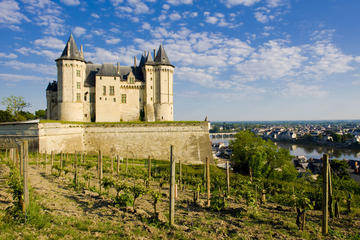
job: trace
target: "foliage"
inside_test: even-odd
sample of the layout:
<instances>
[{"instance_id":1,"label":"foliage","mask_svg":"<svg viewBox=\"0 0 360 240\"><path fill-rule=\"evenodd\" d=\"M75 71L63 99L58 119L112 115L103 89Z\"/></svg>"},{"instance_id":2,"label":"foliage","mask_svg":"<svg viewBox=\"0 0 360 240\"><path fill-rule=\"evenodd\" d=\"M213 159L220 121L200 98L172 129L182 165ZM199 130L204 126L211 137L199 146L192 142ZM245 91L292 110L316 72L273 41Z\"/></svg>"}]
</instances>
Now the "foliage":
<instances>
[{"instance_id":1,"label":"foliage","mask_svg":"<svg viewBox=\"0 0 360 240\"><path fill-rule=\"evenodd\" d=\"M44 110L40 109L40 110L35 111L35 118L38 119L46 119L46 110Z\"/></svg>"},{"instance_id":2,"label":"foliage","mask_svg":"<svg viewBox=\"0 0 360 240\"><path fill-rule=\"evenodd\" d=\"M233 153L232 159L234 164L234 170L246 174L251 174L255 177L278 178L285 180L294 180L297 174L296 170L291 161L291 156L288 150L279 148L270 140L266 141L256 136L249 131L241 131L235 135L235 140L230 142L230 148L232 149Z\"/></svg>"},{"instance_id":3,"label":"foliage","mask_svg":"<svg viewBox=\"0 0 360 240\"><path fill-rule=\"evenodd\" d=\"M330 161L330 164L332 171L335 174L332 174L333 177L337 177L341 179L350 179L350 175L348 171L348 167L349 167L347 162L342 160L337 160L333 159L335 160Z\"/></svg>"},{"instance_id":4,"label":"foliage","mask_svg":"<svg viewBox=\"0 0 360 240\"><path fill-rule=\"evenodd\" d=\"M13 200L13 205L7 208L7 218L8 220L12 219L19 220L23 218L22 208L23 196L23 189L22 178L18 170L15 166L11 165L10 166L10 174L7 183L9 185Z\"/></svg>"},{"instance_id":5,"label":"foliage","mask_svg":"<svg viewBox=\"0 0 360 240\"><path fill-rule=\"evenodd\" d=\"M130 188L130 190L133 196L133 209L135 212L135 203L137 199L148 192L146 188L142 185L138 184L134 184L133 187Z\"/></svg>"},{"instance_id":6,"label":"foliage","mask_svg":"<svg viewBox=\"0 0 360 240\"><path fill-rule=\"evenodd\" d=\"M8 122L15 121L14 117L13 117L9 111L0 110L0 122Z\"/></svg>"},{"instance_id":7,"label":"foliage","mask_svg":"<svg viewBox=\"0 0 360 240\"><path fill-rule=\"evenodd\" d=\"M213 194L211 197L211 209L220 212L218 211L222 211L227 207L227 203L226 198L223 194L217 193L219 194Z\"/></svg>"},{"instance_id":8,"label":"foliage","mask_svg":"<svg viewBox=\"0 0 360 240\"><path fill-rule=\"evenodd\" d=\"M9 97L4 97L1 102L1 104L5 106L7 111L9 111L13 116L17 116L19 112L24 111L22 110L31 106L31 104L26 102L23 97L19 96L11 96Z\"/></svg>"}]
</instances>

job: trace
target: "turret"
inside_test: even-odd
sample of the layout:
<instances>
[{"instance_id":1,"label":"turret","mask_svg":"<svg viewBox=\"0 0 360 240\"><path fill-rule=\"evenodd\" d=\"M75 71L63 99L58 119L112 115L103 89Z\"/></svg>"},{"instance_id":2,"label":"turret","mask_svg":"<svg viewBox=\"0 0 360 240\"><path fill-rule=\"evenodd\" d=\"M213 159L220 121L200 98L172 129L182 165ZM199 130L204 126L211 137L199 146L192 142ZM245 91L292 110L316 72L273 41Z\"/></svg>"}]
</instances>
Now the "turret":
<instances>
[{"instance_id":1,"label":"turret","mask_svg":"<svg viewBox=\"0 0 360 240\"><path fill-rule=\"evenodd\" d=\"M155 50L154 53L154 61L150 53L147 55L144 68L144 72L146 81L146 96L145 119L148 121L173 121L173 76L174 66L170 62L164 49L161 44L155 56Z\"/></svg>"},{"instance_id":2,"label":"turret","mask_svg":"<svg viewBox=\"0 0 360 240\"><path fill-rule=\"evenodd\" d=\"M83 55L82 46L80 51L79 51L74 39L71 34L66 45L60 57L55 60L57 64L58 76L58 114L57 118L60 120L69 121L84 121L83 106L83 98L84 86L85 72L86 64Z\"/></svg>"}]
</instances>

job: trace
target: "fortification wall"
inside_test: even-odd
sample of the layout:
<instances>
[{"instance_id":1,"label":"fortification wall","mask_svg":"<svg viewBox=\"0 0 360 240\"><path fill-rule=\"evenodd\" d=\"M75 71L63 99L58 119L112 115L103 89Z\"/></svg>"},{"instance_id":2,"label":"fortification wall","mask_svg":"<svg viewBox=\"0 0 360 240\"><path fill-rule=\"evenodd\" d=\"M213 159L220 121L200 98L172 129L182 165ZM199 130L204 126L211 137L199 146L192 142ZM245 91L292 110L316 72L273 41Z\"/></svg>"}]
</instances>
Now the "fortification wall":
<instances>
[{"instance_id":1,"label":"fortification wall","mask_svg":"<svg viewBox=\"0 0 360 240\"><path fill-rule=\"evenodd\" d=\"M29 147L29 151L36 151L38 148L39 136L38 125L38 121L26 121L28 122L0 123L0 148L6 148L10 146L15 147L17 143L24 140L28 140Z\"/></svg>"},{"instance_id":2,"label":"fortification wall","mask_svg":"<svg viewBox=\"0 0 360 240\"><path fill-rule=\"evenodd\" d=\"M27 139L32 151L39 149L41 153L49 153L53 151L57 153L62 152L74 153L76 151L84 151L90 153L100 150L106 155L113 155L117 154L122 157L135 158L149 158L163 160L169 160L169 153L170 145L174 145L174 156L176 160L180 160L184 163L203 163L207 156L212 160L211 146L207 122L181 123L176 122L168 123L114 124L78 124L53 122L49 123L44 123L32 122L34 123L10 124L0 124L0 147L2 142Z\"/></svg>"},{"instance_id":3,"label":"fortification wall","mask_svg":"<svg viewBox=\"0 0 360 240\"><path fill-rule=\"evenodd\" d=\"M58 152L72 152L79 151L94 152L100 150L106 155L118 154L123 157L134 158L148 158L149 155L152 159L169 160L169 151L170 145L174 145L174 155L177 160L179 159L185 163L203 163L206 156L212 159L211 146L208 130L208 125L206 122L198 123L175 123L161 123L125 124L73 124L51 123L39 123L39 148L40 152L49 152L53 151Z\"/></svg>"}]
</instances>

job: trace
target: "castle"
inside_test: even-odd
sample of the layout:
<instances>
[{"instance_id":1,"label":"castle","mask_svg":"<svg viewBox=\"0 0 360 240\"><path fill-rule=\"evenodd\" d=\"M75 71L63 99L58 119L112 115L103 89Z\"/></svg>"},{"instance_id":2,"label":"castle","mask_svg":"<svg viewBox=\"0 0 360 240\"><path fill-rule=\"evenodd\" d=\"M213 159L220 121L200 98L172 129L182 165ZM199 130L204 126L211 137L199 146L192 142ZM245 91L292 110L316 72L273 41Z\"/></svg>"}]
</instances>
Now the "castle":
<instances>
[{"instance_id":1,"label":"castle","mask_svg":"<svg viewBox=\"0 0 360 240\"><path fill-rule=\"evenodd\" d=\"M170 62L162 45L161 44L156 54L154 49L154 57L149 52L142 55L138 66L136 62L136 57L134 57L134 66L123 66L110 64L106 63L102 64L95 64L89 61L85 61L82 44L79 51L72 34L69 39L60 57L56 59L57 71L57 80L49 84L46 90L47 106L47 119L55 120L89 122L108 122L131 121L173 121L173 77L174 67Z\"/></svg>"}]
</instances>

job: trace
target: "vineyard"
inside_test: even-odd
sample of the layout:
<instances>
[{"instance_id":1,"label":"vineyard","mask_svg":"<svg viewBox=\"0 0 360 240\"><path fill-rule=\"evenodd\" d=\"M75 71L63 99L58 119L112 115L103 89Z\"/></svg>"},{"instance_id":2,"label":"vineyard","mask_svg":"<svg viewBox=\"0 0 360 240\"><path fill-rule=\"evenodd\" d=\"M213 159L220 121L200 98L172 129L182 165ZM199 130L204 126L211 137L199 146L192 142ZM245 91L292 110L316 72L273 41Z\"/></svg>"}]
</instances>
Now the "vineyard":
<instances>
[{"instance_id":1,"label":"vineyard","mask_svg":"<svg viewBox=\"0 0 360 240\"><path fill-rule=\"evenodd\" d=\"M292 182L246 176L208 164L198 165L184 165L173 155L175 175L171 172L171 162L152 159L126 159L120 155L104 156L100 152L84 154L80 152L73 154L52 152L48 154L30 153L22 160L23 153L13 149L7 149L0 152L0 239L210 239L360 239L360 187L334 178L332 182L332 197L329 210L329 232L327 236L322 236L321 224L322 220L322 181L302 178ZM25 196L24 177L29 185L29 197ZM169 213L172 200L175 212ZM171 175L176 183L171 185Z\"/></svg>"}]
</instances>

